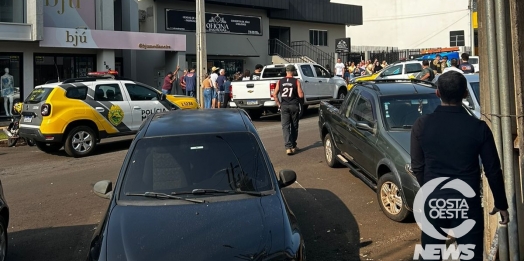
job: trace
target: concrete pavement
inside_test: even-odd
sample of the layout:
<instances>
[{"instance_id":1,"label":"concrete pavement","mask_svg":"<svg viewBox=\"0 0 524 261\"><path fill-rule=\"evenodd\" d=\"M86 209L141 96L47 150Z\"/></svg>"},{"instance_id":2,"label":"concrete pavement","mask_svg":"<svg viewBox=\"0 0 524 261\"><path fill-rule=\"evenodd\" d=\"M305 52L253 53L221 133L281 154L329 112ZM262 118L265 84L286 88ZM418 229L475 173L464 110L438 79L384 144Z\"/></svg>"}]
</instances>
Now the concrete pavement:
<instances>
[{"instance_id":1,"label":"concrete pavement","mask_svg":"<svg viewBox=\"0 0 524 261\"><path fill-rule=\"evenodd\" d=\"M305 119L301 120L298 144L300 151L296 155L287 156L283 147L282 133L278 117L263 118L255 123L276 170L293 168L298 174L298 182L283 191L287 201L296 215L305 236L308 260L408 260L412 258L414 245L418 242L420 232L415 223L399 223L391 221L382 214L374 192L345 168L331 169L325 163L323 147L318 134L317 109L311 107ZM9 249L8 260L83 260L86 256L92 234L108 205L108 201L93 195L92 187L96 181L107 179L115 181L130 143L130 138L104 141L98 148L95 156L77 159L67 157L63 150L57 155L44 154L35 147L0 148L0 176L11 211L9 230Z\"/></svg>"}]
</instances>

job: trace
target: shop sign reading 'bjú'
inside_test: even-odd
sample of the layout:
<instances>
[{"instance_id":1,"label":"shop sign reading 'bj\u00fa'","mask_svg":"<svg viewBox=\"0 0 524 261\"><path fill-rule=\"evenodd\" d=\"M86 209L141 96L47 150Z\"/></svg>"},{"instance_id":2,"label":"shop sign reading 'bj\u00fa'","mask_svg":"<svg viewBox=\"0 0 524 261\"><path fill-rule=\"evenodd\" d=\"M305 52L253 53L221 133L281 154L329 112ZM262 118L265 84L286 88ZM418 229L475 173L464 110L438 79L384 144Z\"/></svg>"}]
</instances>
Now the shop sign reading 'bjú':
<instances>
[{"instance_id":1,"label":"shop sign reading 'bj\u00fa'","mask_svg":"<svg viewBox=\"0 0 524 261\"><path fill-rule=\"evenodd\" d=\"M96 25L95 14L95 0L45 0L44 5L44 27L74 28L95 29Z\"/></svg>"}]
</instances>

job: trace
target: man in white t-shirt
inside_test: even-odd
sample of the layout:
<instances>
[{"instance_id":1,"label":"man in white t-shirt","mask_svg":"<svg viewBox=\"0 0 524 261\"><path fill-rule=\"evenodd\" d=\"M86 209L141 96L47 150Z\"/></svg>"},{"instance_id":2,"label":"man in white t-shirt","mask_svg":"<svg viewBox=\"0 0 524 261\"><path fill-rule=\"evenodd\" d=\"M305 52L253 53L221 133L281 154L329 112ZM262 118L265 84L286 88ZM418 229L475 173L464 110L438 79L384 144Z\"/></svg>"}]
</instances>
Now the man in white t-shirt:
<instances>
[{"instance_id":1,"label":"man in white t-shirt","mask_svg":"<svg viewBox=\"0 0 524 261\"><path fill-rule=\"evenodd\" d=\"M213 83L212 101L212 108L217 108L218 89L219 87L217 83L218 75L218 70L221 68L216 67L212 67L211 81Z\"/></svg>"},{"instance_id":2,"label":"man in white t-shirt","mask_svg":"<svg viewBox=\"0 0 524 261\"><path fill-rule=\"evenodd\" d=\"M446 67L443 71L443 73L449 72L450 71L454 71L459 72L463 74L465 73L460 69L458 67L458 60L456 59L451 59L451 65L450 67Z\"/></svg>"},{"instance_id":3,"label":"man in white t-shirt","mask_svg":"<svg viewBox=\"0 0 524 261\"><path fill-rule=\"evenodd\" d=\"M335 75L339 77L343 78L344 74L345 66L342 62L340 58L339 59L338 57L337 62L335 65Z\"/></svg>"}]
</instances>

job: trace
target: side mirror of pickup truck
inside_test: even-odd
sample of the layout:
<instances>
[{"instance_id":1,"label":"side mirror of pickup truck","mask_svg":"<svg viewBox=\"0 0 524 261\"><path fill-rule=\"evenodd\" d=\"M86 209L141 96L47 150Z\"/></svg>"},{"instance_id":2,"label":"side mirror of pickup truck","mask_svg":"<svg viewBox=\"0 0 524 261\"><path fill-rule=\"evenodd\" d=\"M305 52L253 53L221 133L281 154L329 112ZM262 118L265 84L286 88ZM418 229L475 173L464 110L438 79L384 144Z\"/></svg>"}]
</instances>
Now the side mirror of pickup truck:
<instances>
[{"instance_id":1,"label":"side mirror of pickup truck","mask_svg":"<svg viewBox=\"0 0 524 261\"><path fill-rule=\"evenodd\" d=\"M374 128L371 127L368 123L364 122L357 122L356 125L357 129L368 131L374 133Z\"/></svg>"}]
</instances>

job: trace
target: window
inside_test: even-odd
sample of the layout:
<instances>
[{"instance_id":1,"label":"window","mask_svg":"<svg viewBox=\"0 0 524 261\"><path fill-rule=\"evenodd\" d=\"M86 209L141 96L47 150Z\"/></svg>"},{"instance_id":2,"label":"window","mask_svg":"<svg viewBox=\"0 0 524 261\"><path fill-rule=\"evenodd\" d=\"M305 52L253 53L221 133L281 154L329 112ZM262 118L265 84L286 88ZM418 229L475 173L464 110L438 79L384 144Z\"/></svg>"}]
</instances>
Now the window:
<instances>
[{"instance_id":1,"label":"window","mask_svg":"<svg viewBox=\"0 0 524 261\"><path fill-rule=\"evenodd\" d=\"M328 35L326 30L310 30L309 33L310 38L310 42L312 45L321 46L328 46Z\"/></svg>"},{"instance_id":2,"label":"window","mask_svg":"<svg viewBox=\"0 0 524 261\"><path fill-rule=\"evenodd\" d=\"M0 104L3 104L0 107L0 117L7 117L5 109L11 107L17 102L24 98L23 91L23 67L22 63L23 59L23 54L19 53L0 53ZM0 11L2 8L0 5Z\"/></svg>"},{"instance_id":3,"label":"window","mask_svg":"<svg viewBox=\"0 0 524 261\"><path fill-rule=\"evenodd\" d=\"M53 90L53 88L35 88L28 96L28 98L24 101L27 103L32 104L36 104L45 101L49 95Z\"/></svg>"},{"instance_id":4,"label":"window","mask_svg":"<svg viewBox=\"0 0 524 261\"><path fill-rule=\"evenodd\" d=\"M314 77L313 70L312 70L310 65L302 65L301 67L302 73L303 71L304 76L310 77Z\"/></svg>"},{"instance_id":5,"label":"window","mask_svg":"<svg viewBox=\"0 0 524 261\"><path fill-rule=\"evenodd\" d=\"M422 71L422 65L418 63L409 63L405 65L405 69L407 74L412 73L417 73Z\"/></svg>"},{"instance_id":6,"label":"window","mask_svg":"<svg viewBox=\"0 0 524 261\"><path fill-rule=\"evenodd\" d=\"M88 88L85 86L78 86L80 87L74 86L76 87L71 87L67 88L66 95L67 98L74 99L85 100L87 96Z\"/></svg>"},{"instance_id":7,"label":"window","mask_svg":"<svg viewBox=\"0 0 524 261\"><path fill-rule=\"evenodd\" d=\"M272 68L265 68L262 73L262 78L281 78L286 77L286 74L285 67L276 67ZM295 71L293 75L294 76L298 76L297 71Z\"/></svg>"},{"instance_id":8,"label":"window","mask_svg":"<svg viewBox=\"0 0 524 261\"><path fill-rule=\"evenodd\" d=\"M350 94L349 100L348 100L346 109L345 114L346 117L349 118L350 118L350 113L353 106L357 97L358 97L358 90L353 90Z\"/></svg>"},{"instance_id":9,"label":"window","mask_svg":"<svg viewBox=\"0 0 524 261\"><path fill-rule=\"evenodd\" d=\"M94 99L97 101L123 101L123 97L120 88L118 84L100 84L102 85L97 85L95 89L95 95Z\"/></svg>"},{"instance_id":10,"label":"window","mask_svg":"<svg viewBox=\"0 0 524 261\"><path fill-rule=\"evenodd\" d=\"M461 31L450 31L450 45L451 47L458 46L465 46L465 37L464 30L459 30Z\"/></svg>"},{"instance_id":11,"label":"window","mask_svg":"<svg viewBox=\"0 0 524 261\"><path fill-rule=\"evenodd\" d=\"M387 96L381 97L382 115L383 115L389 129L410 130L414 123L420 116L432 113L439 104L440 106L440 100L434 92L430 94L419 94L396 96Z\"/></svg>"},{"instance_id":12,"label":"window","mask_svg":"<svg viewBox=\"0 0 524 261\"><path fill-rule=\"evenodd\" d=\"M24 23L24 19L25 15L24 13L26 0L0 0L0 22L13 23Z\"/></svg>"},{"instance_id":13,"label":"window","mask_svg":"<svg viewBox=\"0 0 524 261\"><path fill-rule=\"evenodd\" d=\"M480 91L479 82L469 82L471 86L471 87L473 90L474 94L476 97L477 102L480 104Z\"/></svg>"},{"instance_id":14,"label":"window","mask_svg":"<svg viewBox=\"0 0 524 261\"><path fill-rule=\"evenodd\" d=\"M132 200L154 200L138 197L128 197L125 193L142 193L149 191L166 193L191 191L195 189L208 189L254 191L261 192L274 190L268 166L263 156L261 149L254 135L247 132L223 133L187 135L142 139L137 142L123 176L122 188L119 194L121 199ZM228 194L211 194L203 197L224 197ZM188 197L200 197L189 193ZM206 159L203 165L201 159Z\"/></svg>"},{"instance_id":15,"label":"window","mask_svg":"<svg viewBox=\"0 0 524 261\"><path fill-rule=\"evenodd\" d=\"M158 100L159 95L160 95L158 91L154 90L153 88L147 87L141 85L133 84L128 84L126 83L125 85L128 92L132 101L141 101L154 100Z\"/></svg>"},{"instance_id":16,"label":"window","mask_svg":"<svg viewBox=\"0 0 524 261\"><path fill-rule=\"evenodd\" d=\"M381 76L387 76L398 75L402 74L402 69L403 65L402 64L398 65L392 66L384 70L384 71Z\"/></svg>"},{"instance_id":17,"label":"window","mask_svg":"<svg viewBox=\"0 0 524 261\"><path fill-rule=\"evenodd\" d=\"M313 65L315 69L317 77L328 78L332 77L331 76L329 72L325 69L318 65Z\"/></svg>"},{"instance_id":18,"label":"window","mask_svg":"<svg viewBox=\"0 0 524 261\"><path fill-rule=\"evenodd\" d=\"M374 126L374 120L372 104L370 100L364 97L360 96L358 100L357 101L352 113L351 118L358 122L363 122L367 124L372 127Z\"/></svg>"}]
</instances>

